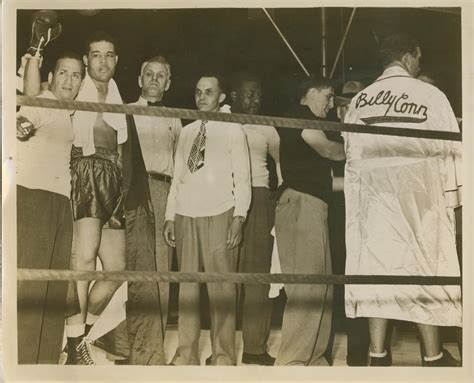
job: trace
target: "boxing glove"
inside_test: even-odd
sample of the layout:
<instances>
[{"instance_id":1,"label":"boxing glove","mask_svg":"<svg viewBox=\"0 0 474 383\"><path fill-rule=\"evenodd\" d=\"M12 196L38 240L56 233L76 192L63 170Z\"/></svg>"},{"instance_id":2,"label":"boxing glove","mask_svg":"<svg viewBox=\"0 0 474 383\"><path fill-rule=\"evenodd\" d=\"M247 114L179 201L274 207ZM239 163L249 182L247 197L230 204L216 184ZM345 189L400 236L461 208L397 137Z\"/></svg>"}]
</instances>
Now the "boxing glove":
<instances>
[{"instance_id":1,"label":"boxing glove","mask_svg":"<svg viewBox=\"0 0 474 383\"><path fill-rule=\"evenodd\" d=\"M41 10L34 14L32 26L32 34L30 42L30 47L27 52L35 57L40 57L45 46L60 35L62 27L58 20L57 13L52 10Z\"/></svg>"}]
</instances>

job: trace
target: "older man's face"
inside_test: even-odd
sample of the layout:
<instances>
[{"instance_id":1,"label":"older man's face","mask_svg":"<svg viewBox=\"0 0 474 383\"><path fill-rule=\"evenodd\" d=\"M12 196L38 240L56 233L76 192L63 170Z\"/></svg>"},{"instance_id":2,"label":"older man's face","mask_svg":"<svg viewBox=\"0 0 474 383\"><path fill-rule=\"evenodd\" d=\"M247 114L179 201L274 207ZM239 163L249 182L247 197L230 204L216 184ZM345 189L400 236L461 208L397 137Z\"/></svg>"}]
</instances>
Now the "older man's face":
<instances>
[{"instance_id":1,"label":"older man's face","mask_svg":"<svg viewBox=\"0 0 474 383\"><path fill-rule=\"evenodd\" d=\"M50 73L48 77L48 81L50 84L50 91L60 100L72 101L77 95L82 82L82 73L83 67L81 62L76 59L65 57L57 61L54 73Z\"/></svg>"},{"instance_id":2,"label":"older man's face","mask_svg":"<svg viewBox=\"0 0 474 383\"><path fill-rule=\"evenodd\" d=\"M203 111L210 111L215 112L219 111L220 103L224 101L225 97L225 94L221 92L219 85L218 79L214 77L202 77L196 85L195 94L195 99L196 105L198 110Z\"/></svg>"},{"instance_id":3,"label":"older man's face","mask_svg":"<svg viewBox=\"0 0 474 383\"><path fill-rule=\"evenodd\" d=\"M308 103L311 104L311 108L316 117L322 118L326 118L328 113L334 106L334 89L331 87L319 89L315 88L309 89L307 96Z\"/></svg>"},{"instance_id":4,"label":"older man's face","mask_svg":"<svg viewBox=\"0 0 474 383\"><path fill-rule=\"evenodd\" d=\"M149 97L153 97L161 100L165 91L169 89L170 83L170 74L166 65L162 63L158 62L149 62L143 69L143 71L140 77L139 84L142 88L142 96L146 98Z\"/></svg>"},{"instance_id":5,"label":"older man's face","mask_svg":"<svg viewBox=\"0 0 474 383\"><path fill-rule=\"evenodd\" d=\"M101 82L108 82L113 77L118 58L116 54L114 46L111 42L103 41L91 43L89 49L87 56L84 56L84 63L87 67L88 73L92 79Z\"/></svg>"}]
</instances>

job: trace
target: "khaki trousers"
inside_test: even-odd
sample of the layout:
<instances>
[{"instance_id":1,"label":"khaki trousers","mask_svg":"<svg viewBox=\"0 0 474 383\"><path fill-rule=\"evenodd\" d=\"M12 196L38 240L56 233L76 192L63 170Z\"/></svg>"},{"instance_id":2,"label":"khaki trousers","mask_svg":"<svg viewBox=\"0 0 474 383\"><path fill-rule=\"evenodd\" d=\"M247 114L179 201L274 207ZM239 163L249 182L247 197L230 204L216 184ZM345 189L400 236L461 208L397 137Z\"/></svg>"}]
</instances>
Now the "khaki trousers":
<instances>
[{"instance_id":1,"label":"khaki trousers","mask_svg":"<svg viewBox=\"0 0 474 383\"><path fill-rule=\"evenodd\" d=\"M180 272L197 272L203 270L207 272L236 272L238 248L231 250L226 249L227 232L233 218L233 208L217 216L194 218L176 215L175 224L176 248ZM235 349L236 311L236 286L232 283L207 283L210 306L212 358L212 365L236 365ZM198 283L181 283L179 295L178 348L172 361L176 365L199 365L198 347L201 328L200 315L200 289Z\"/></svg>"},{"instance_id":2,"label":"khaki trousers","mask_svg":"<svg viewBox=\"0 0 474 383\"><path fill-rule=\"evenodd\" d=\"M312 274L332 274L329 244L327 217L328 207L326 203L316 197L287 188L282 194L277 205L275 223L277 244L283 273ZM288 298L283 318L281 346L276 361L275 365L329 365L323 355L327 348L330 334L332 311L332 286L300 284L286 284L285 289Z\"/></svg>"}]
</instances>

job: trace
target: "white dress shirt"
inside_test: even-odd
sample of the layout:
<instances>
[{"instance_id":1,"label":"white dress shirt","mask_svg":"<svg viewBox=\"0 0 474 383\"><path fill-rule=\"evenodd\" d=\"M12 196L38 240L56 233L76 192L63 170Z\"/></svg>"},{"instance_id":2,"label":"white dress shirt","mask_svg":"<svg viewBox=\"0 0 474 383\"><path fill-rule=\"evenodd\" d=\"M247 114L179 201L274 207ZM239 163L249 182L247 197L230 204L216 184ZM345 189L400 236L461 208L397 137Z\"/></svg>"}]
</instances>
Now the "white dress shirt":
<instances>
[{"instance_id":1,"label":"white dress shirt","mask_svg":"<svg viewBox=\"0 0 474 383\"><path fill-rule=\"evenodd\" d=\"M191 217L206 217L218 215L235 206L234 216L246 216L251 200L251 188L249 155L247 141L241 124L211 121L206 123L206 137L204 166L192 174L189 169L187 163L193 143L200 129L202 120L197 120L183 128L179 141L175 159L175 168L166 211L166 220L174 220L176 214Z\"/></svg>"},{"instance_id":2,"label":"white dress shirt","mask_svg":"<svg viewBox=\"0 0 474 383\"><path fill-rule=\"evenodd\" d=\"M181 120L177 118L161 117L138 115L134 115L135 122L145 164L147 172L153 172L173 176L174 166L174 156L176 152L178 141L182 128ZM129 105L147 106L147 100L141 97L134 103Z\"/></svg>"},{"instance_id":3,"label":"white dress shirt","mask_svg":"<svg viewBox=\"0 0 474 383\"><path fill-rule=\"evenodd\" d=\"M278 179L280 185L281 175L279 164L279 152L280 138L275 128L270 126L247 124L243 126L247 136L250 156L252 187L264 187L269 188L269 173L267 165L267 154L270 154L276 163Z\"/></svg>"}]
</instances>

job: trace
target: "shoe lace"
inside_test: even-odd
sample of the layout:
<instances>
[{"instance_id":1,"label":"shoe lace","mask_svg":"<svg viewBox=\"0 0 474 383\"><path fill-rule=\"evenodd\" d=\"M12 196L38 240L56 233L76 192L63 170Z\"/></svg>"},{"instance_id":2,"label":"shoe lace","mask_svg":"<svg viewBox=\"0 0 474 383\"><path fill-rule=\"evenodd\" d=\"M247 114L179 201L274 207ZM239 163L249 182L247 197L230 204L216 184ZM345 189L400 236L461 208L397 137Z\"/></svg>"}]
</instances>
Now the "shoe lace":
<instances>
[{"instance_id":1,"label":"shoe lace","mask_svg":"<svg viewBox=\"0 0 474 383\"><path fill-rule=\"evenodd\" d=\"M93 340L85 336L77 346L76 349L82 359L86 365L95 365L95 363L90 355L91 345L93 342Z\"/></svg>"}]
</instances>

